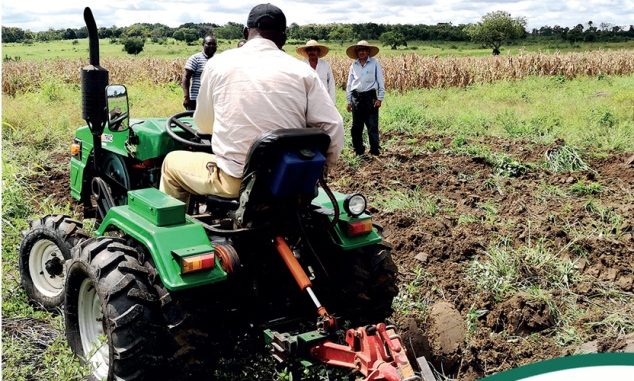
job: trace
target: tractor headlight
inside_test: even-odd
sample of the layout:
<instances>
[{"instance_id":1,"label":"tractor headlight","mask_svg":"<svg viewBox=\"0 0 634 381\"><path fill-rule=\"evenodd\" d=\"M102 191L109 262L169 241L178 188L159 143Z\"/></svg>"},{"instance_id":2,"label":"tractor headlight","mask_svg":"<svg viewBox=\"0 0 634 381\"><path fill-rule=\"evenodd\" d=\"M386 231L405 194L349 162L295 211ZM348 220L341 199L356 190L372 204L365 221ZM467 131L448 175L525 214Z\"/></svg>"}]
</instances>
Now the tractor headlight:
<instances>
[{"instance_id":1,"label":"tractor headlight","mask_svg":"<svg viewBox=\"0 0 634 381\"><path fill-rule=\"evenodd\" d=\"M345 210L349 215L353 217L357 217L363 213L366 210L367 204L365 197L359 193L355 193L346 197L343 205Z\"/></svg>"}]
</instances>

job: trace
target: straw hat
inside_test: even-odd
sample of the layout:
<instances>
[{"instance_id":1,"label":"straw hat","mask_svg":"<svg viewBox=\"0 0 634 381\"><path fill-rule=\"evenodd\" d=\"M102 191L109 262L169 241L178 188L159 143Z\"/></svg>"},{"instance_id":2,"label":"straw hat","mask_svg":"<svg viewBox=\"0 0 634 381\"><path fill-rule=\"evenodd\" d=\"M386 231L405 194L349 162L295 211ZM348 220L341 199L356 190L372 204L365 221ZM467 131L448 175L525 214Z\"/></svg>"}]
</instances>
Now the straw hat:
<instances>
[{"instance_id":1,"label":"straw hat","mask_svg":"<svg viewBox=\"0 0 634 381\"><path fill-rule=\"evenodd\" d=\"M305 45L297 48L296 50L297 54L298 54L308 59L308 55L306 51L307 48L314 47L319 48L319 58L325 57L329 50L329 48L325 46L320 44L315 40L309 40Z\"/></svg>"},{"instance_id":2,"label":"straw hat","mask_svg":"<svg viewBox=\"0 0 634 381\"><path fill-rule=\"evenodd\" d=\"M347 54L349 58L356 59L358 58L355 49L359 47L365 47L369 48L369 56L372 57L379 53L379 48L375 46L371 45L366 41L365 40L361 40L356 44L351 46L346 49L346 54Z\"/></svg>"}]
</instances>

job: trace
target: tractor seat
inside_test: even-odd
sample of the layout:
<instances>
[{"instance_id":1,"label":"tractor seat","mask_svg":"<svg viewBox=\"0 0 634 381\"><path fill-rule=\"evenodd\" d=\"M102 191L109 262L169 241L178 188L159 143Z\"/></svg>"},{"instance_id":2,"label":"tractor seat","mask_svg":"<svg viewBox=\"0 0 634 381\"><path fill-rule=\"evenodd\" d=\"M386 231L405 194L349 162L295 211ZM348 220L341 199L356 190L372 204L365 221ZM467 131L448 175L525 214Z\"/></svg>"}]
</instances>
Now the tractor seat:
<instances>
[{"instance_id":1,"label":"tractor seat","mask_svg":"<svg viewBox=\"0 0 634 381\"><path fill-rule=\"evenodd\" d=\"M219 196L213 195L205 195L205 202L207 206L207 210L219 210L232 211L236 210L239 206L239 198L227 198Z\"/></svg>"},{"instance_id":2,"label":"tractor seat","mask_svg":"<svg viewBox=\"0 0 634 381\"><path fill-rule=\"evenodd\" d=\"M228 198L215 195L195 196L189 206L205 204L207 212L213 215L225 215L229 212L240 212L240 202L243 201L243 208L250 203L256 205L262 203L269 204L275 200L283 203L295 197L314 198L317 192L316 184L325 162L325 157L330 141L330 137L320 129L312 128L274 130L263 134L252 144L247 156L239 198Z\"/></svg>"},{"instance_id":3,"label":"tractor seat","mask_svg":"<svg viewBox=\"0 0 634 381\"><path fill-rule=\"evenodd\" d=\"M215 195L191 195L188 207L188 214L198 214L199 208L201 205L205 205L205 211L213 215L226 215L228 212L237 210L239 206L239 198L228 198Z\"/></svg>"}]
</instances>

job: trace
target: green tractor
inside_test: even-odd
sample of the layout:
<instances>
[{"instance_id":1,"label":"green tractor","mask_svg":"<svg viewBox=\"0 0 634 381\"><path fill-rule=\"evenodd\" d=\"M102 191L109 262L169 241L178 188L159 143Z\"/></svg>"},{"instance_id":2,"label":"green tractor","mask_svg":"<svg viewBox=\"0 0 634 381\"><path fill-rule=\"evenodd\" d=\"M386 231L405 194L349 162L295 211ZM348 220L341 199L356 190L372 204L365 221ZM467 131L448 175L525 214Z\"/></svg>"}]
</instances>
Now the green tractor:
<instances>
[{"instance_id":1,"label":"green tractor","mask_svg":"<svg viewBox=\"0 0 634 381\"><path fill-rule=\"evenodd\" d=\"M228 333L238 326L256 329L276 360L305 364L323 363L358 371L364 380L433 380L426 362L419 358L414 371L396 329L382 322L391 314L391 304L398 291L396 281L397 270L391 258L390 247L382 241L381 230L366 212L366 199L360 194L345 195L331 191L322 176L329 136L312 128L280 130L265 134L254 143L248 155L239 197L233 200L214 196L192 197L188 205L157 190L162 160L168 152L178 149L210 151L211 137L198 134L188 111L168 118L130 119L127 89L121 85L109 85L108 71L100 66L97 28L89 7L84 12L90 43L90 64L81 69L82 109L87 125L77 129L71 150L70 173L71 197L84 205L84 215L96 217L96 237L89 237L82 229L82 224L66 216L47 216L32 222L19 249L22 284L32 302L49 309L63 308L67 340L72 350L92 368L92 380L197 379L195 365L204 352L197 349L197 343Z\"/></svg>"}]
</instances>

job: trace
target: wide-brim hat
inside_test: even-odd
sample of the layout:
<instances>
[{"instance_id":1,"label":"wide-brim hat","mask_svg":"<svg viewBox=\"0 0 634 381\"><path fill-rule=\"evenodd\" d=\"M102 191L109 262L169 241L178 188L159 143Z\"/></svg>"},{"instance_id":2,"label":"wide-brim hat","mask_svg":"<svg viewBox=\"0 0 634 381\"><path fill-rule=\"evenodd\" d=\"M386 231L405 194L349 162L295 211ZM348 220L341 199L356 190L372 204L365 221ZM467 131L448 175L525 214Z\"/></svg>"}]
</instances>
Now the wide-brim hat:
<instances>
[{"instance_id":1,"label":"wide-brim hat","mask_svg":"<svg viewBox=\"0 0 634 381\"><path fill-rule=\"evenodd\" d=\"M321 58L325 56L326 56L329 51L329 49L327 46L319 44L316 40L308 40L305 45L297 48L296 50L297 54L298 54L308 59L308 55L305 49L313 47L319 48L319 53L318 57Z\"/></svg>"},{"instance_id":2,"label":"wide-brim hat","mask_svg":"<svg viewBox=\"0 0 634 381\"><path fill-rule=\"evenodd\" d=\"M369 56L372 57L379 53L379 48L376 46L370 45L367 41L363 40L361 40L356 44L351 46L346 49L346 54L347 54L349 58L356 59L358 58L355 50L360 47L364 47L369 48Z\"/></svg>"}]
</instances>

